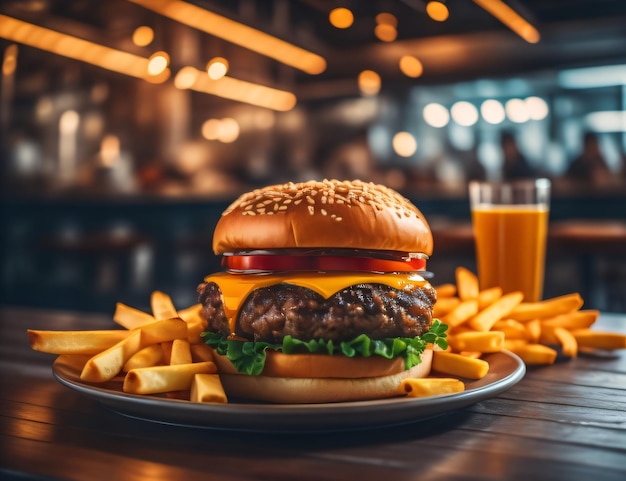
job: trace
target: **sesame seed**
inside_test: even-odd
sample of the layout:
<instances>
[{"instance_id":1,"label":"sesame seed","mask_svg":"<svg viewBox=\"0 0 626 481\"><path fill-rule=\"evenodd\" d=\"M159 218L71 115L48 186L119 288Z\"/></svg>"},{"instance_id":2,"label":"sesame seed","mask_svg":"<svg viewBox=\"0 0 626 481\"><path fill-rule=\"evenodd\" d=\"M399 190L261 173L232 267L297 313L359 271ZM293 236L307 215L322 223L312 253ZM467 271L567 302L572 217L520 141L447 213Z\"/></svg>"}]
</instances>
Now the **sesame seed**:
<instances>
[{"instance_id":1,"label":"sesame seed","mask_svg":"<svg viewBox=\"0 0 626 481\"><path fill-rule=\"evenodd\" d=\"M309 204L308 209L310 215L314 215L314 207L310 205Z\"/></svg>"},{"instance_id":2,"label":"sesame seed","mask_svg":"<svg viewBox=\"0 0 626 481\"><path fill-rule=\"evenodd\" d=\"M311 197L310 196L306 196L306 199L309 204L313 205L315 204L315 200Z\"/></svg>"},{"instance_id":3,"label":"sesame seed","mask_svg":"<svg viewBox=\"0 0 626 481\"><path fill-rule=\"evenodd\" d=\"M335 217L335 218L334 220L339 222L342 221L342 217Z\"/></svg>"},{"instance_id":4,"label":"sesame seed","mask_svg":"<svg viewBox=\"0 0 626 481\"><path fill-rule=\"evenodd\" d=\"M327 215L327 211L325 209L321 209L321 212L323 216L326 216Z\"/></svg>"}]
</instances>

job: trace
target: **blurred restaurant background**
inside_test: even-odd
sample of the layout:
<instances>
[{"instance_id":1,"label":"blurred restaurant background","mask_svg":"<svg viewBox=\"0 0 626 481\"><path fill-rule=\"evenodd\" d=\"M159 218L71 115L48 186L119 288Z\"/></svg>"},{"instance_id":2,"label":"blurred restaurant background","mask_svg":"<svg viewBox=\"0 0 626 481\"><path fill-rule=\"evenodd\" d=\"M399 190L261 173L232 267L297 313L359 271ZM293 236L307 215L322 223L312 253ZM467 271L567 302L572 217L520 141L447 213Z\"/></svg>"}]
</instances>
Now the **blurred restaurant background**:
<instances>
[{"instance_id":1,"label":"blurred restaurant background","mask_svg":"<svg viewBox=\"0 0 626 481\"><path fill-rule=\"evenodd\" d=\"M217 0L109 0L5 0L0 3L2 236L0 293L3 304L112 313L116 301L148 309L150 293L156 289L169 293L179 308L196 302L195 288L205 275L221 268L211 249L212 232L222 210L242 192L271 183L326 178L360 179L388 184L412 200L426 214L435 235L435 252L428 265L436 283L452 282L456 265L476 269L467 188L468 180L549 177L553 183L545 296L581 291L589 308L626 312L626 0Z\"/></svg>"}]
</instances>

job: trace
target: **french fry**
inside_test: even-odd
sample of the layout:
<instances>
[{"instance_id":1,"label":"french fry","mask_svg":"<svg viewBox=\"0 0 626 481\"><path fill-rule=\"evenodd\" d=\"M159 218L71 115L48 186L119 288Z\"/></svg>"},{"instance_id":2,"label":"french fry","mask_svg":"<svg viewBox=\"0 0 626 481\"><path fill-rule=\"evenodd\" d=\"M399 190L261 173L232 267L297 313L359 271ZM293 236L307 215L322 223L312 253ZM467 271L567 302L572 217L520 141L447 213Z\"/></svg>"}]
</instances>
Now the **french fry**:
<instances>
[{"instance_id":1,"label":"french fry","mask_svg":"<svg viewBox=\"0 0 626 481\"><path fill-rule=\"evenodd\" d=\"M599 310L581 310L558 315L541 321L543 326L556 327L562 327L570 330L588 328L592 326L599 316Z\"/></svg>"},{"instance_id":2,"label":"french fry","mask_svg":"<svg viewBox=\"0 0 626 481\"><path fill-rule=\"evenodd\" d=\"M470 379L481 379L489 372L489 363L483 360L464 356L458 354L446 352L434 351L432 365L432 369L440 373Z\"/></svg>"},{"instance_id":3,"label":"french fry","mask_svg":"<svg viewBox=\"0 0 626 481\"><path fill-rule=\"evenodd\" d=\"M516 307L509 315L510 318L520 321L527 321L538 318L546 318L573 311L580 309L584 302L579 293L574 293L536 302L523 302Z\"/></svg>"},{"instance_id":4,"label":"french fry","mask_svg":"<svg viewBox=\"0 0 626 481\"><path fill-rule=\"evenodd\" d=\"M132 330L126 338L109 348L92 357L85 365L81 373L80 378L85 381L92 382L104 382L112 379L121 372L123 367L130 357L141 349L142 332L139 330Z\"/></svg>"},{"instance_id":5,"label":"french fry","mask_svg":"<svg viewBox=\"0 0 626 481\"><path fill-rule=\"evenodd\" d=\"M465 388L464 384L461 380L452 378L436 378L408 378L401 381L398 387L398 394L402 394L408 397L422 397L463 392Z\"/></svg>"},{"instance_id":6,"label":"french fry","mask_svg":"<svg viewBox=\"0 0 626 481\"><path fill-rule=\"evenodd\" d=\"M505 337L503 348L508 351L515 352L516 352L520 349L529 344L530 343L526 340L522 339L506 339Z\"/></svg>"},{"instance_id":7,"label":"french fry","mask_svg":"<svg viewBox=\"0 0 626 481\"><path fill-rule=\"evenodd\" d=\"M555 362L557 355L557 351L549 347L542 344L535 344L523 343L509 349L516 354L528 365L541 365L552 364Z\"/></svg>"},{"instance_id":8,"label":"french fry","mask_svg":"<svg viewBox=\"0 0 626 481\"><path fill-rule=\"evenodd\" d=\"M509 313L523 300L523 293L519 292L511 292L504 295L495 302L481 311L468 321L470 327L478 331L489 331L495 322L510 314Z\"/></svg>"},{"instance_id":9,"label":"french fry","mask_svg":"<svg viewBox=\"0 0 626 481\"><path fill-rule=\"evenodd\" d=\"M451 311L443 317L442 321L453 328L462 324L473 316L478 312L478 303L477 299L470 299L468 300L462 301Z\"/></svg>"},{"instance_id":10,"label":"french fry","mask_svg":"<svg viewBox=\"0 0 626 481\"><path fill-rule=\"evenodd\" d=\"M564 356L571 357L576 357L578 350L578 344L576 339L571 332L566 329L562 327L554 327L554 333L558 341L561 346L561 350Z\"/></svg>"},{"instance_id":11,"label":"french fry","mask_svg":"<svg viewBox=\"0 0 626 481\"><path fill-rule=\"evenodd\" d=\"M577 329L572 331L571 332L579 346L583 347L610 350L626 348L626 334L600 331L594 331L587 329Z\"/></svg>"},{"instance_id":12,"label":"french fry","mask_svg":"<svg viewBox=\"0 0 626 481\"><path fill-rule=\"evenodd\" d=\"M123 365L122 371L127 372L135 368L154 366L163 363L164 355L162 348L159 344L152 344L140 350L129 358L127 362Z\"/></svg>"},{"instance_id":13,"label":"french fry","mask_svg":"<svg viewBox=\"0 0 626 481\"><path fill-rule=\"evenodd\" d=\"M216 364L212 362L201 362L196 363L149 367L134 369L128 372L124 378L123 391L127 393L140 394L154 394L175 391L190 390L193 379L196 374L217 374L217 369Z\"/></svg>"},{"instance_id":14,"label":"french fry","mask_svg":"<svg viewBox=\"0 0 626 481\"><path fill-rule=\"evenodd\" d=\"M196 344L202 342L200 334L205 331L208 323L201 315L202 308L201 304L196 304L179 311L179 317L187 323L188 329L188 341L192 344Z\"/></svg>"},{"instance_id":15,"label":"french fry","mask_svg":"<svg viewBox=\"0 0 626 481\"><path fill-rule=\"evenodd\" d=\"M200 318L198 319L192 319L187 321L188 332L188 336L187 338L190 344L195 344L202 343L201 333L205 331L208 324L206 320Z\"/></svg>"},{"instance_id":16,"label":"french fry","mask_svg":"<svg viewBox=\"0 0 626 481\"><path fill-rule=\"evenodd\" d=\"M502 288L498 287L492 287L480 291L478 295L478 302L479 310L483 310L488 306L492 304L501 297L503 293Z\"/></svg>"},{"instance_id":17,"label":"french fry","mask_svg":"<svg viewBox=\"0 0 626 481\"><path fill-rule=\"evenodd\" d=\"M118 301L113 316L113 320L121 326L129 330L155 321L156 320L152 315L122 303Z\"/></svg>"},{"instance_id":18,"label":"french fry","mask_svg":"<svg viewBox=\"0 0 626 481\"><path fill-rule=\"evenodd\" d=\"M193 362L214 361L213 352L212 348L206 344L191 344L190 347Z\"/></svg>"},{"instance_id":19,"label":"french fry","mask_svg":"<svg viewBox=\"0 0 626 481\"><path fill-rule=\"evenodd\" d=\"M195 374L192 382L190 396L190 401L195 402L227 403L227 397L218 374Z\"/></svg>"},{"instance_id":20,"label":"french fry","mask_svg":"<svg viewBox=\"0 0 626 481\"><path fill-rule=\"evenodd\" d=\"M504 347L505 336L503 332L499 331L478 332L473 331L456 334L450 337L449 342L455 352L466 351L478 351L486 353L500 352Z\"/></svg>"},{"instance_id":21,"label":"french fry","mask_svg":"<svg viewBox=\"0 0 626 481\"><path fill-rule=\"evenodd\" d=\"M160 320L147 324L135 329L142 332L142 343L144 347L148 345L160 343L177 339L187 339L188 335L187 325L181 318L173 318Z\"/></svg>"},{"instance_id":22,"label":"french fry","mask_svg":"<svg viewBox=\"0 0 626 481\"><path fill-rule=\"evenodd\" d=\"M77 354L62 354L57 357L55 361L55 365L59 365L64 366L79 372L83 369L88 360L92 357L91 355Z\"/></svg>"},{"instance_id":23,"label":"french fry","mask_svg":"<svg viewBox=\"0 0 626 481\"><path fill-rule=\"evenodd\" d=\"M172 349L173 341L167 341L165 342L161 342L160 345L163 352L164 359L164 363L165 365L169 365L171 360Z\"/></svg>"},{"instance_id":24,"label":"french fry","mask_svg":"<svg viewBox=\"0 0 626 481\"><path fill-rule=\"evenodd\" d=\"M198 303L178 311L178 316L186 322L196 319L201 318L202 305Z\"/></svg>"},{"instance_id":25,"label":"french fry","mask_svg":"<svg viewBox=\"0 0 626 481\"><path fill-rule=\"evenodd\" d=\"M460 351L458 354L462 356L469 357L469 358L478 359L482 357L483 353L479 351Z\"/></svg>"},{"instance_id":26,"label":"french fry","mask_svg":"<svg viewBox=\"0 0 626 481\"><path fill-rule=\"evenodd\" d=\"M189 364L193 362L190 347L189 341L185 339L176 339L172 341L172 347L169 364L171 365L182 364Z\"/></svg>"},{"instance_id":27,"label":"french fry","mask_svg":"<svg viewBox=\"0 0 626 481\"><path fill-rule=\"evenodd\" d=\"M128 337L129 332L124 330L106 330L72 331L32 330L30 328L27 332L30 345L33 350L54 354L82 354L93 355L111 347L120 341Z\"/></svg>"},{"instance_id":28,"label":"french fry","mask_svg":"<svg viewBox=\"0 0 626 481\"><path fill-rule=\"evenodd\" d=\"M533 320L525 322L524 325L527 331L530 342L535 343L539 341L541 335L542 327L541 321L538 319L533 319Z\"/></svg>"},{"instance_id":29,"label":"french fry","mask_svg":"<svg viewBox=\"0 0 626 481\"><path fill-rule=\"evenodd\" d=\"M455 279L456 277L458 295L462 301L473 299L477 299L479 294L479 285L477 276L467 268L460 266L455 269Z\"/></svg>"},{"instance_id":30,"label":"french fry","mask_svg":"<svg viewBox=\"0 0 626 481\"><path fill-rule=\"evenodd\" d=\"M447 283L435 286L434 286L438 299L452 297L456 296L457 292L456 284L451 283Z\"/></svg>"},{"instance_id":31,"label":"french fry","mask_svg":"<svg viewBox=\"0 0 626 481\"><path fill-rule=\"evenodd\" d=\"M462 302L458 297L444 297L442 298L438 298L436 302L433 307L433 318L441 318L449 313L457 306Z\"/></svg>"},{"instance_id":32,"label":"french fry","mask_svg":"<svg viewBox=\"0 0 626 481\"><path fill-rule=\"evenodd\" d=\"M502 331L507 339L525 339L530 340L530 336L528 331L524 323L510 319L501 319L495 323L492 327L493 331Z\"/></svg>"},{"instance_id":33,"label":"french fry","mask_svg":"<svg viewBox=\"0 0 626 481\"><path fill-rule=\"evenodd\" d=\"M178 317L177 311L175 308L170 296L160 291L153 291L151 297L151 308L155 319L160 320L169 319Z\"/></svg>"},{"instance_id":34,"label":"french fry","mask_svg":"<svg viewBox=\"0 0 626 481\"><path fill-rule=\"evenodd\" d=\"M461 324L461 325L453 327L449 327L447 331L448 335L448 337L454 336L461 333L470 332L476 332L464 324Z\"/></svg>"}]
</instances>

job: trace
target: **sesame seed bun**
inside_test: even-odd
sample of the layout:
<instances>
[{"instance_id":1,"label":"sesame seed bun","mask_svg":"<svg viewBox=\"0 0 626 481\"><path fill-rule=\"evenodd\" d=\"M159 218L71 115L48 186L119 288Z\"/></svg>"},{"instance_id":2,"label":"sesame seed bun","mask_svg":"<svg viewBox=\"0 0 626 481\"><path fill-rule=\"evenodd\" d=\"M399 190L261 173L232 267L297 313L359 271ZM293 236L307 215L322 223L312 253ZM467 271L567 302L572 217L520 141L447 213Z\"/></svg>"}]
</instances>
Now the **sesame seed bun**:
<instances>
[{"instance_id":1,"label":"sesame seed bun","mask_svg":"<svg viewBox=\"0 0 626 481\"><path fill-rule=\"evenodd\" d=\"M351 181L325 180L269 186L242 195L225 210L216 227L213 240L213 250L217 254L257 249L313 248L341 248L411 252L432 255L433 240L430 228L422 213L407 199L395 191L384 186L357 180Z\"/></svg>"}]
</instances>

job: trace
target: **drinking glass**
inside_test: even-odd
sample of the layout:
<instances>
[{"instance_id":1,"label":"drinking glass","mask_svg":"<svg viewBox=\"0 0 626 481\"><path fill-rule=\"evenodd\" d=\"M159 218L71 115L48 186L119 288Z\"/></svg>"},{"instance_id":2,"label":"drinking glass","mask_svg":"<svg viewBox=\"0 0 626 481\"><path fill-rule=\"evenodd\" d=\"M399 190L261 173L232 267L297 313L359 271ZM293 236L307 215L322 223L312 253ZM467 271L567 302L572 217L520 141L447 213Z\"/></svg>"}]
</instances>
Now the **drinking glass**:
<instances>
[{"instance_id":1,"label":"drinking glass","mask_svg":"<svg viewBox=\"0 0 626 481\"><path fill-rule=\"evenodd\" d=\"M469 194L476 253L478 276L481 289L498 286L502 288L504 293L519 291L524 293L524 301L532 302L541 300L543 291L546 243L547 239L551 182L547 179L524 180L509 182L493 182L473 181L469 183Z\"/></svg>"}]
</instances>

